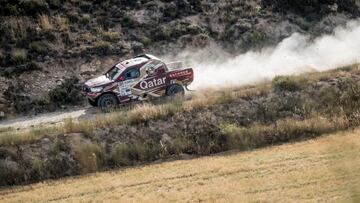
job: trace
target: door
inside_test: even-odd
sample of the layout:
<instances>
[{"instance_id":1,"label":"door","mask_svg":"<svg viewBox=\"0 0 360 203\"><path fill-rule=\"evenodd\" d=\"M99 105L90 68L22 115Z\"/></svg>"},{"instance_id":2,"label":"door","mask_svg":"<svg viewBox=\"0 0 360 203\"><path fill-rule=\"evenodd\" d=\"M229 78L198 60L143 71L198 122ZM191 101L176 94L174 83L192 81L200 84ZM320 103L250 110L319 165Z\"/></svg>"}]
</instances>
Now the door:
<instances>
[{"instance_id":1,"label":"door","mask_svg":"<svg viewBox=\"0 0 360 203\"><path fill-rule=\"evenodd\" d=\"M133 95L132 91L132 87L136 84L140 76L140 72L138 68L132 68L134 69L130 69L124 72L122 76L124 79L123 81L118 83L118 86L121 98L122 97L127 96L129 97Z\"/></svg>"}]
</instances>

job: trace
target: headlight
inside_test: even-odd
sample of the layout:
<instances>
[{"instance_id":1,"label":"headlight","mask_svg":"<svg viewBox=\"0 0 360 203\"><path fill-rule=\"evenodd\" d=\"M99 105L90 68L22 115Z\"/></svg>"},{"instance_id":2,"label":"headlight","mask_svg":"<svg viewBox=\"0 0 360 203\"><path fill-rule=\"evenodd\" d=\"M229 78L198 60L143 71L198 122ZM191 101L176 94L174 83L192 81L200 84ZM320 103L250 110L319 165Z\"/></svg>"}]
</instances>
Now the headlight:
<instances>
[{"instance_id":1,"label":"headlight","mask_svg":"<svg viewBox=\"0 0 360 203\"><path fill-rule=\"evenodd\" d=\"M103 87L93 87L95 88L90 88L91 92L96 93L101 92L103 89Z\"/></svg>"}]
</instances>

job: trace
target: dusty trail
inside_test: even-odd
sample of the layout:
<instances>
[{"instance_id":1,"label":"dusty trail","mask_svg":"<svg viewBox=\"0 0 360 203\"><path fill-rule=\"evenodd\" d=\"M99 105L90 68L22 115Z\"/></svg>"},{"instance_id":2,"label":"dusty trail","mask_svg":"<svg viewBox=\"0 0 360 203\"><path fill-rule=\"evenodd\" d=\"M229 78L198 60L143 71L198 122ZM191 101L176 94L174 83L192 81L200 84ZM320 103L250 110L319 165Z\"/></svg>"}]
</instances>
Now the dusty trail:
<instances>
[{"instance_id":1,"label":"dusty trail","mask_svg":"<svg viewBox=\"0 0 360 203\"><path fill-rule=\"evenodd\" d=\"M40 114L35 116L27 116L11 119L0 121L0 128L12 128L20 130L29 128L34 127L40 127L50 125L54 125L62 123L66 119L71 118L76 121L90 119L94 118L101 113L98 108L88 107L83 108L75 109L72 110Z\"/></svg>"},{"instance_id":2,"label":"dusty trail","mask_svg":"<svg viewBox=\"0 0 360 203\"><path fill-rule=\"evenodd\" d=\"M86 107L73 109L65 111L60 111L40 114L32 116L24 116L16 118L0 121L0 132L2 128L3 129L12 128L18 130L22 130L30 128L38 127L51 126L60 124L64 122L64 120L71 118L74 121L89 120L94 119L100 116L106 114L99 108L88 106ZM185 97L186 100L191 100L196 91L192 91L187 93ZM124 108L125 109L131 108L138 104L141 104L141 102L133 102L133 103ZM166 100L162 101L159 101L159 104L167 101ZM157 104L156 102L152 104Z\"/></svg>"}]
</instances>

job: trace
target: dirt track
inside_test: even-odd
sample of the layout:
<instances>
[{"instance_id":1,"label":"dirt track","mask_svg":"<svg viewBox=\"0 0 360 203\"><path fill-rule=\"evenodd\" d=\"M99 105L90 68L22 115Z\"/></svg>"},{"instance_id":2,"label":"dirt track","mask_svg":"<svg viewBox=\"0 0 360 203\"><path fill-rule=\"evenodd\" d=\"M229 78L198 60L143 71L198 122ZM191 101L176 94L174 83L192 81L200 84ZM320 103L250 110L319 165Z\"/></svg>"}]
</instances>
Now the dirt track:
<instances>
[{"instance_id":1,"label":"dirt track","mask_svg":"<svg viewBox=\"0 0 360 203\"><path fill-rule=\"evenodd\" d=\"M61 123L66 119L71 118L75 120L79 120L88 119L94 118L96 114L100 113L98 109L90 107L85 107L87 108L76 109L65 111L56 112L40 114L35 116L27 116L11 119L5 120L0 122L0 128L7 128L24 129L32 127L37 127L49 125L55 125Z\"/></svg>"},{"instance_id":2,"label":"dirt track","mask_svg":"<svg viewBox=\"0 0 360 203\"><path fill-rule=\"evenodd\" d=\"M49 113L45 113L32 116L24 116L16 118L8 119L0 121L0 129L8 128L12 128L20 130L35 127L39 127L60 124L65 120L71 118L76 121L93 119L100 115L105 114L100 109L94 107L88 106L83 108L75 108L70 110L64 111L60 111ZM186 94L185 99L190 100L195 92L191 91ZM130 107L140 103L134 102Z\"/></svg>"}]
</instances>

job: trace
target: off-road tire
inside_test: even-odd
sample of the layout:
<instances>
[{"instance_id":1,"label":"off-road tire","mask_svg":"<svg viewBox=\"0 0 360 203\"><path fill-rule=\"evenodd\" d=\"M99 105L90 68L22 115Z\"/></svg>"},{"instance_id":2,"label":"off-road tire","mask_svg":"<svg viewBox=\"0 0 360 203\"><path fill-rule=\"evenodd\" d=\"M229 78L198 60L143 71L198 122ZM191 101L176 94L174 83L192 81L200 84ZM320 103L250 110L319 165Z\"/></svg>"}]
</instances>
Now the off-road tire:
<instances>
[{"instance_id":1,"label":"off-road tire","mask_svg":"<svg viewBox=\"0 0 360 203\"><path fill-rule=\"evenodd\" d=\"M97 107L98 105L99 104L95 101L91 101L93 100L88 99L88 103L93 107Z\"/></svg>"},{"instance_id":2,"label":"off-road tire","mask_svg":"<svg viewBox=\"0 0 360 203\"><path fill-rule=\"evenodd\" d=\"M166 92L166 96L171 97L176 97L178 96L183 97L185 95L185 91L183 87L181 85L177 84L172 84L174 85L170 85L167 89Z\"/></svg>"},{"instance_id":3,"label":"off-road tire","mask_svg":"<svg viewBox=\"0 0 360 203\"><path fill-rule=\"evenodd\" d=\"M111 94L105 94L101 96L98 101L98 107L99 107L104 110L107 110L112 109L117 107L119 102L118 101L118 100L115 95Z\"/></svg>"}]
</instances>

